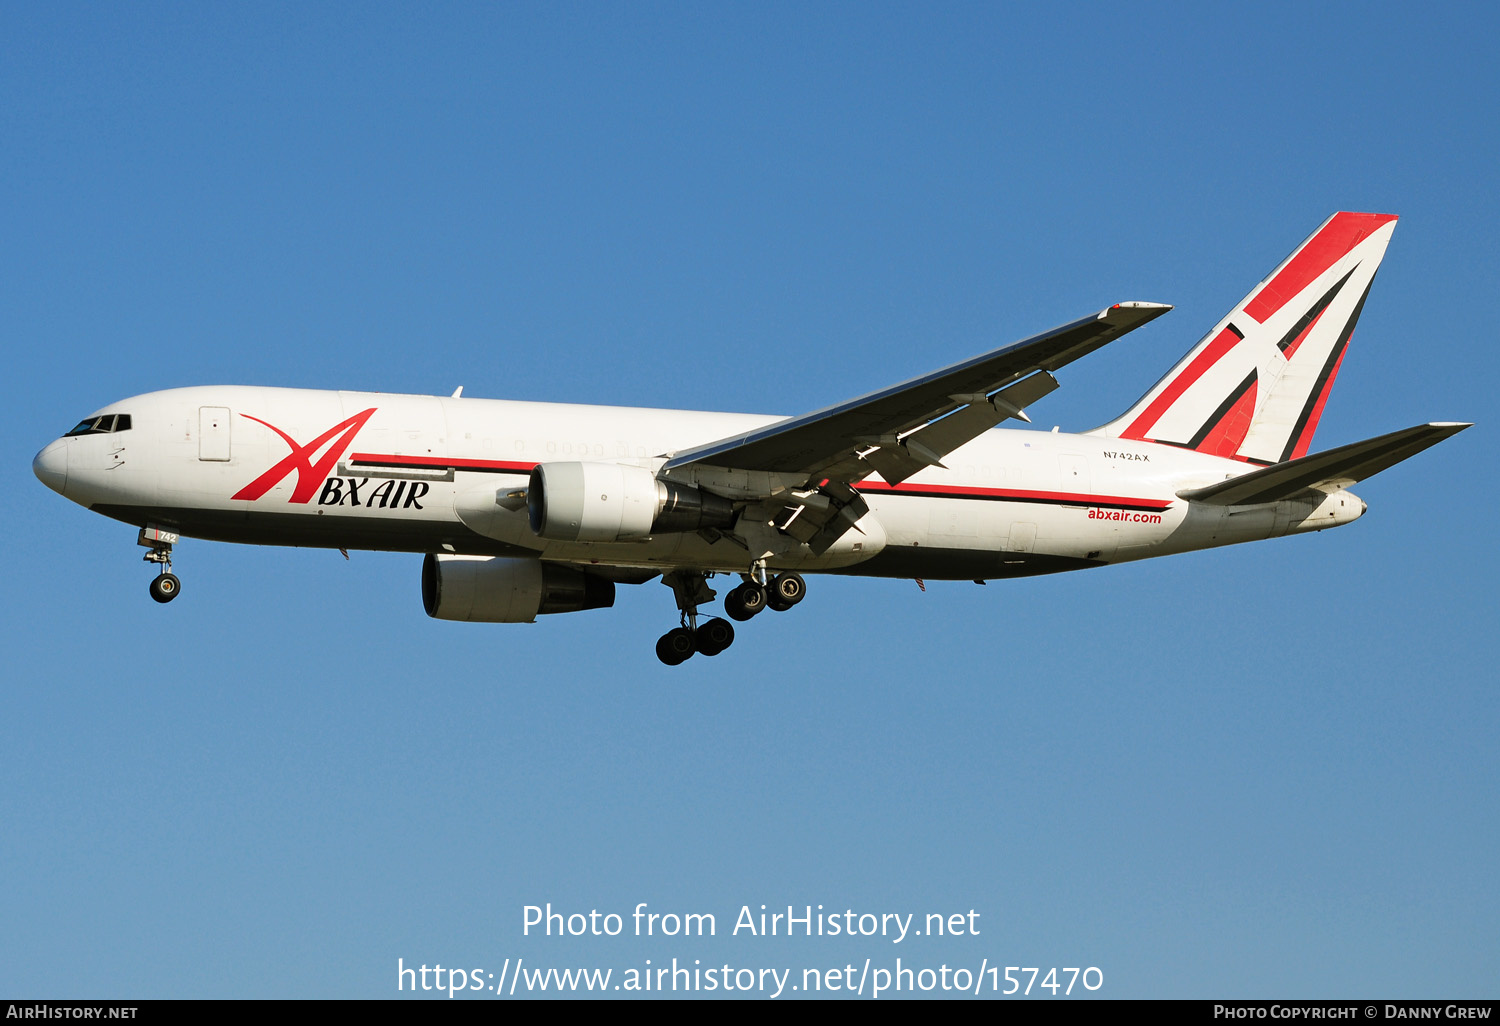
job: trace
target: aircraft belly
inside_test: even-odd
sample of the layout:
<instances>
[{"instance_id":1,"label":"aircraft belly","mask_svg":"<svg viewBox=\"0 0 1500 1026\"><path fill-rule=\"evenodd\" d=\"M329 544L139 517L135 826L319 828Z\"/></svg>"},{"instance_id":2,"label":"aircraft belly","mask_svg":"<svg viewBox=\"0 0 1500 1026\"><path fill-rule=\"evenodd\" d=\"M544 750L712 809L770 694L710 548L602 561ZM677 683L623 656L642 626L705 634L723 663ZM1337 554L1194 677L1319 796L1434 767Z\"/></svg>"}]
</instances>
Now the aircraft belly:
<instances>
[{"instance_id":1,"label":"aircraft belly","mask_svg":"<svg viewBox=\"0 0 1500 1026\"><path fill-rule=\"evenodd\" d=\"M458 554L491 555L536 555L535 551L479 535L458 522L368 517L355 515L291 513L256 510L198 508L163 505L95 504L93 511L140 527L151 522L169 526L185 536L205 540L257 544L423 553L444 551L448 545Z\"/></svg>"},{"instance_id":2,"label":"aircraft belly","mask_svg":"<svg viewBox=\"0 0 1500 1026\"><path fill-rule=\"evenodd\" d=\"M933 580L987 580L1042 575L1105 565L1103 560L1030 552L1026 553L976 549L942 548L931 546L915 547L888 547L877 555L855 567L833 569L827 572L848 575Z\"/></svg>"},{"instance_id":3,"label":"aircraft belly","mask_svg":"<svg viewBox=\"0 0 1500 1026\"><path fill-rule=\"evenodd\" d=\"M1111 563L1121 532L1120 518L1134 514L1073 504L882 496L871 504L890 537L884 553L861 566L859 571L879 576L930 576L936 579L993 578L1030 575Z\"/></svg>"}]
</instances>

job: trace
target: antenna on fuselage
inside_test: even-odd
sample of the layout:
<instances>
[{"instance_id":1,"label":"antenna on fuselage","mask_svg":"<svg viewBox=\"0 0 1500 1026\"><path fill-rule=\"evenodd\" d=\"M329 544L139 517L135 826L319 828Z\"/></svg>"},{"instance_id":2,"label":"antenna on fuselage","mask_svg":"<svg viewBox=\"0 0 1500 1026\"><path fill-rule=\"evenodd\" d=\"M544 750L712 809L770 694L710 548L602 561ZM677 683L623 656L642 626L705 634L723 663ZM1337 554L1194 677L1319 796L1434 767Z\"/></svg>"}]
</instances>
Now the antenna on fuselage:
<instances>
[{"instance_id":1,"label":"antenna on fuselage","mask_svg":"<svg viewBox=\"0 0 1500 1026\"><path fill-rule=\"evenodd\" d=\"M452 394L451 398L461 398L463 390L463 386L459 386Z\"/></svg>"}]
</instances>

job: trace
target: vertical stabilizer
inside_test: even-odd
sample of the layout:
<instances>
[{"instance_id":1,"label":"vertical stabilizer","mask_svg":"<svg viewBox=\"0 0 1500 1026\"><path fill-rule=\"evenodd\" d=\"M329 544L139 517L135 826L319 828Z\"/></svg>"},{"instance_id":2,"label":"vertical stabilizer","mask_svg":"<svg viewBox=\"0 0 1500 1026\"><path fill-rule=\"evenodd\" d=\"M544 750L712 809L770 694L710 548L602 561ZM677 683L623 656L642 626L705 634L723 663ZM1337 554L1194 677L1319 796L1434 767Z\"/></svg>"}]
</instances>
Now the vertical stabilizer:
<instances>
[{"instance_id":1,"label":"vertical stabilizer","mask_svg":"<svg viewBox=\"0 0 1500 1026\"><path fill-rule=\"evenodd\" d=\"M1340 212L1329 218L1216 326L1128 412L1093 433L1174 445L1258 464L1280 463L1306 454L1373 279L1395 226L1395 215Z\"/></svg>"}]
</instances>

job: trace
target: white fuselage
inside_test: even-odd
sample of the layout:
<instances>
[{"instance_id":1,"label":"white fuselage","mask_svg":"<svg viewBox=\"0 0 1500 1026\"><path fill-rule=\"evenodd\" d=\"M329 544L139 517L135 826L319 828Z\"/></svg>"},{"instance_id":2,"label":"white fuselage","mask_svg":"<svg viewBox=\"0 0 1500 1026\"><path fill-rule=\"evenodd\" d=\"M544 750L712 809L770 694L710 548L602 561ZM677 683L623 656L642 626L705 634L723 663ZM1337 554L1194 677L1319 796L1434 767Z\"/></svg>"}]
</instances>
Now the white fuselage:
<instances>
[{"instance_id":1,"label":"white fuselage","mask_svg":"<svg viewBox=\"0 0 1500 1026\"><path fill-rule=\"evenodd\" d=\"M744 572L749 558L745 546L710 532L674 533L615 543L548 541L533 533L524 504L505 497L524 488L533 465L556 461L623 463L657 471L670 455L780 420L771 416L241 386L179 388L137 396L96 411L130 415L128 430L60 438L36 456L37 474L49 485L83 506L139 526L157 524L189 536L235 542L485 555L526 555L589 566ZM1176 493L1243 474L1254 466L1168 445L1083 434L994 429L947 455L943 463L892 487L874 476L856 484L870 509L857 526L821 555L759 523L741 522L734 531L770 552L770 568L939 579L989 579L1074 569L1341 525L1360 516L1364 504L1346 491L1315 499L1232 507L1191 504Z\"/></svg>"}]
</instances>

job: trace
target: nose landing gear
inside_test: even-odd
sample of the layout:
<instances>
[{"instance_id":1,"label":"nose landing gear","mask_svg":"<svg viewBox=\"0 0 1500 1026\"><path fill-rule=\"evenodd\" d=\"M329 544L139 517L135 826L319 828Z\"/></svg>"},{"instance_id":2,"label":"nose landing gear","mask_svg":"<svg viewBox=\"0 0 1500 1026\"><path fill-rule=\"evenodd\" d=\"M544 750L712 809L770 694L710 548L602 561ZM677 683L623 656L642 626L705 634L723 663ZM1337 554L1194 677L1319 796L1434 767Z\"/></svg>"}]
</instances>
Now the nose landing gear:
<instances>
[{"instance_id":1,"label":"nose landing gear","mask_svg":"<svg viewBox=\"0 0 1500 1026\"><path fill-rule=\"evenodd\" d=\"M159 603L171 602L180 592L180 580L171 571L171 553L173 545L180 539L176 533L164 530L153 523L142 528L138 537L138 544L150 550L143 557L144 561L159 564L159 575L150 582L149 591L152 598Z\"/></svg>"}]
</instances>

